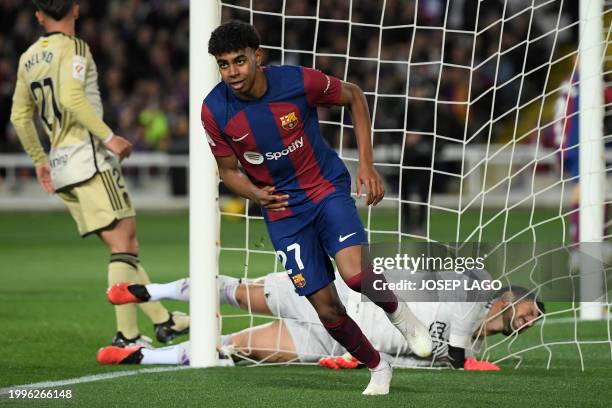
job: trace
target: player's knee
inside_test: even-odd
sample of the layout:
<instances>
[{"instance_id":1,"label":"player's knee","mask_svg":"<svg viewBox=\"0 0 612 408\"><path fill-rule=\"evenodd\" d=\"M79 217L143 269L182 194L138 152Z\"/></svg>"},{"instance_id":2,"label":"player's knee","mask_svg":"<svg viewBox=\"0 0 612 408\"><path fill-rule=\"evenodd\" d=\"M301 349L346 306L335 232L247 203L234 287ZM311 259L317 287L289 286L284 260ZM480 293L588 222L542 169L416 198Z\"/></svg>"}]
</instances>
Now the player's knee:
<instances>
[{"instance_id":1,"label":"player's knee","mask_svg":"<svg viewBox=\"0 0 612 408\"><path fill-rule=\"evenodd\" d=\"M343 304L339 302L335 302L327 305L322 305L316 308L320 320L326 323L333 323L339 320L346 315L346 310Z\"/></svg>"}]
</instances>

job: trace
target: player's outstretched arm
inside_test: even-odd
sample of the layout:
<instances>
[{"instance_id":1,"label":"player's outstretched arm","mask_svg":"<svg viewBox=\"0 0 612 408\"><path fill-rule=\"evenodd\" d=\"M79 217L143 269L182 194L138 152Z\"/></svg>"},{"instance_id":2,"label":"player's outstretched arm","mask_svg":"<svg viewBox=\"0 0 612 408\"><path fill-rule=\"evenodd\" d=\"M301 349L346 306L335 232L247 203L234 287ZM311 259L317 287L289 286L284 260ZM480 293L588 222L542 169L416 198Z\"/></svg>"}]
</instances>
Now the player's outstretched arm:
<instances>
[{"instance_id":1,"label":"player's outstretched arm","mask_svg":"<svg viewBox=\"0 0 612 408\"><path fill-rule=\"evenodd\" d=\"M277 211L283 211L288 205L288 200L289 196L286 194L275 194L275 186L269 186L259 188L254 185L242 171L238 167L238 161L235 155L221 157L215 156L219 168L220 176L226 186L235 193L245 198L250 199L268 210Z\"/></svg>"},{"instance_id":2,"label":"player's outstretched arm","mask_svg":"<svg viewBox=\"0 0 612 408\"><path fill-rule=\"evenodd\" d=\"M362 195L362 186L365 186L367 193L366 201L367 205L375 205L379 203L385 195L384 186L381 178L374 167L371 140L371 124L369 110L365 96L362 91L357 85L350 83L342 82L341 96L337 104L343 106L348 106L350 110L359 152L359 164L356 184L358 197Z\"/></svg>"}]
</instances>

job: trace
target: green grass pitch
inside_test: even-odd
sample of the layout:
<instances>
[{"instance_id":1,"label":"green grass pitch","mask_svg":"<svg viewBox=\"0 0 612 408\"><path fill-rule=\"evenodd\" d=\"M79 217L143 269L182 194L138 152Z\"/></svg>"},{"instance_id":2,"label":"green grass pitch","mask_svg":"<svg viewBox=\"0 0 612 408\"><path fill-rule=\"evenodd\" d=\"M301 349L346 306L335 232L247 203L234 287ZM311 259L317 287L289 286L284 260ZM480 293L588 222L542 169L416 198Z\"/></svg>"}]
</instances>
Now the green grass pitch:
<instances>
[{"instance_id":1,"label":"green grass pitch","mask_svg":"<svg viewBox=\"0 0 612 408\"><path fill-rule=\"evenodd\" d=\"M486 407L604 407L612 405L612 350L609 342L611 329L605 322L584 322L576 325L572 322L535 327L512 343L495 349L493 358L547 342L550 348L540 347L522 354L523 360L509 359L501 363L502 371L493 373L428 370L396 370L390 396L366 399L359 394L368 381L368 370L331 371L312 366L288 366L187 369L161 373L149 373L61 387L72 389L73 399L60 401L9 400L6 395L0 395L0 406L170 406L227 407L262 406L299 406ZM0 323L2 338L0 349L0 387L132 370L139 367L99 367L95 361L96 350L108 343L113 334L114 318L111 307L105 299L107 253L97 238L79 239L68 213L0 213ZM188 215L180 213L139 213L138 224L141 260L154 281L162 282L184 277L188 270ZM254 250L271 250L261 223L253 221L247 238L242 222L226 222L222 238L224 246L247 246ZM457 221L452 214L432 214L431 234L438 239L454 240ZM220 269L225 273L241 275L246 258L237 252L223 252ZM257 274L267 273L274 263L272 256L254 252L249 255L249 268ZM529 212L519 212L512 217L509 228L520 232L533 216ZM542 227L537 233L550 238L563 235L562 223L558 220ZM395 228L393 214L372 217L372 229ZM480 223L476 213L461 220L461 237ZM503 216L489 224L483 236L493 240L499 232ZM246 326L245 318L228 318L223 331L230 331ZM151 337L152 328L141 314L141 331ZM187 311L187 304L165 302L169 309ZM536 213L531 225L552 214ZM603 342L577 346L576 340ZM567 304L551 305L552 310L566 308ZM224 315L237 312L224 308ZM381 234L373 240L389 239ZM484 217L496 218L493 212ZM581 372L581 355L585 370ZM550 358L550 370L545 369Z\"/></svg>"}]
</instances>

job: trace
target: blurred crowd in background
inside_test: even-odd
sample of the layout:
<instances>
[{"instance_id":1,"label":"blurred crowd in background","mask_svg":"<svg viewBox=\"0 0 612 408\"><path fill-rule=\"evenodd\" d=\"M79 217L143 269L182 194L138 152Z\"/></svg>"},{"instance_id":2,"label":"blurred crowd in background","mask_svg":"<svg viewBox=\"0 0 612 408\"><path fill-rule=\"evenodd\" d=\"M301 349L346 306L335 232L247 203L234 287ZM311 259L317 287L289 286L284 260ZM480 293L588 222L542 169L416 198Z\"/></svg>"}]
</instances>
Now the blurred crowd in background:
<instances>
[{"instance_id":1,"label":"blurred crowd in background","mask_svg":"<svg viewBox=\"0 0 612 408\"><path fill-rule=\"evenodd\" d=\"M104 120L117 133L129 139L134 145L135 151L177 151L186 154L188 146L188 93L189 0L109 1L80 0L81 16L77 23L77 35L88 43L98 68L100 85L105 113ZM19 56L43 33L33 14L35 10L30 1L18 0L0 0L0 152L22 152L21 148L9 119Z\"/></svg>"},{"instance_id":2,"label":"blurred crowd in background","mask_svg":"<svg viewBox=\"0 0 612 408\"><path fill-rule=\"evenodd\" d=\"M443 172L461 174L460 164L436 159L448 145L460 146L464 143L503 142L522 132L515 127L525 123L515 108L533 100L543 101L543 94L567 79L573 68L571 55L577 43L578 2L549 2L542 7L530 8L532 0L419 0L227 0L222 9L222 20L239 19L252 22L260 33L266 53L265 64L297 64L312 67L356 83L365 91L373 116L375 146L387 145L404 152L403 164L423 169L407 169L403 179L411 181L402 187L406 195L417 194L420 202L427 203L432 167ZM98 67L106 121L115 132L129 139L137 151L188 152L188 102L189 0L80 0L81 17L77 24L77 34L88 43ZM20 0L0 0L0 153L22 151L9 121L11 102L19 56L42 32L34 17L31 2ZM349 123L348 117L341 118L339 109L320 111L324 136L332 147L355 148L354 137L342 137L340 127L324 122ZM436 173L432 185L435 192L445 190L449 177ZM559 64L549 65L561 55L570 55ZM200 52L207 53L207 47L203 40ZM399 190L399 184L395 180L392 189Z\"/></svg>"},{"instance_id":3,"label":"blurred crowd in background","mask_svg":"<svg viewBox=\"0 0 612 408\"><path fill-rule=\"evenodd\" d=\"M374 92L378 93L374 123L377 132L375 143L401 143L403 130L418 132L434 132L439 135L463 141L466 137L480 143L488 138L489 129L481 126L517 105L542 94L551 53L576 39L575 29L563 30L555 35L554 27L559 19L563 28L577 19L577 4L573 2L554 2L533 12L520 12L532 1L514 0L505 6L502 0L491 0L480 3L476 0L420 0L417 9L415 0L387 0L383 16L381 0L353 0L351 11L349 0L302 1L298 0L255 0L253 20L267 49L267 63L289 63L315 67L358 84L368 93L370 108L374 110ZM82 18L78 21L77 32L89 45L98 67L106 121L115 131L131 140L137 151L185 151L188 131L188 54L189 0L114 0L104 1L80 0ZM0 0L0 152L22 151L9 121L18 57L41 33L30 2L19 0ZM228 3L239 7L223 7L223 20L238 18L250 21L250 13L240 7L248 7L251 1L233 0ZM339 130L330 128L326 132L329 142L337 147ZM319 19L292 19L291 16L316 16L318 3ZM413 26L401 28L385 28L379 48L380 24L384 27ZM424 144L431 145L432 138L415 137ZM305 52L281 52L273 47L282 47L286 50L300 50ZM499 137L499 127L493 127L493 138ZM277 15L264 13L281 13L284 5L285 20ZM461 32L482 30L478 36ZM504 55L500 58L488 58L499 51ZM529 75L516 77L516 73L533 71ZM349 21L373 26L354 25L349 29ZM467 104L451 103L473 101L468 113ZM343 143L350 145L353 138L343 138ZM405 96L407 84L409 97L407 110ZM565 4L558 20L559 3ZM470 77L470 66L479 66ZM503 85L495 94L491 87ZM389 61L378 66L376 59ZM313 49L319 54L313 63ZM527 51L525 39L531 40ZM495 24L503 15L506 20Z\"/></svg>"}]
</instances>

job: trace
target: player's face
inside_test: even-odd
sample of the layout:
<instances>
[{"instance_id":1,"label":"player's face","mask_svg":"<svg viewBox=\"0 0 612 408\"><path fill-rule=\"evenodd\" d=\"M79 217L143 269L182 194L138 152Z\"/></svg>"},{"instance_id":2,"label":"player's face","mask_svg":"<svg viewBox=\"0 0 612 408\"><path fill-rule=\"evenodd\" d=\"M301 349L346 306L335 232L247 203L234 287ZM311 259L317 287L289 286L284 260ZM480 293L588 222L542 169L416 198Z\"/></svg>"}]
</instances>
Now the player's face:
<instances>
[{"instance_id":1,"label":"player's face","mask_svg":"<svg viewBox=\"0 0 612 408\"><path fill-rule=\"evenodd\" d=\"M257 78L257 71L261 63L262 55L261 49L254 50L249 47L248 48L216 56L217 62L222 79L232 90L236 95L250 98Z\"/></svg>"},{"instance_id":2,"label":"player's face","mask_svg":"<svg viewBox=\"0 0 612 408\"><path fill-rule=\"evenodd\" d=\"M507 335L511 335L514 331L518 331L520 333L531 327L535 322L540 313L535 302L528 300L530 301L522 301L515 304L514 308L510 307L504 311L503 315L504 327L503 334Z\"/></svg>"}]
</instances>

